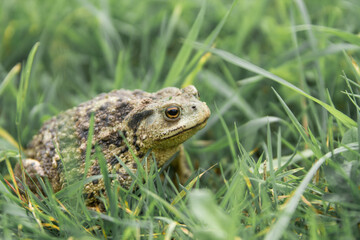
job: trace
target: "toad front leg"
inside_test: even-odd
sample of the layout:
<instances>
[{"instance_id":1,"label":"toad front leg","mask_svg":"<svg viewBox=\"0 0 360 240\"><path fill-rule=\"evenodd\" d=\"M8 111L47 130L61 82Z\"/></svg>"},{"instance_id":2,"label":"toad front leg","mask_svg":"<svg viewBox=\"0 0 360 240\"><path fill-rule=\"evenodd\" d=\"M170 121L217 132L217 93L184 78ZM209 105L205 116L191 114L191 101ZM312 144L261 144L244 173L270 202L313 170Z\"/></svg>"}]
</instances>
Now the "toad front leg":
<instances>
[{"instance_id":1,"label":"toad front leg","mask_svg":"<svg viewBox=\"0 0 360 240\"><path fill-rule=\"evenodd\" d=\"M171 165L175 170L175 171L179 178L181 184L185 184L188 179L191 175L191 171L187 163L183 145L181 145L177 157L172 161Z\"/></svg>"}]
</instances>

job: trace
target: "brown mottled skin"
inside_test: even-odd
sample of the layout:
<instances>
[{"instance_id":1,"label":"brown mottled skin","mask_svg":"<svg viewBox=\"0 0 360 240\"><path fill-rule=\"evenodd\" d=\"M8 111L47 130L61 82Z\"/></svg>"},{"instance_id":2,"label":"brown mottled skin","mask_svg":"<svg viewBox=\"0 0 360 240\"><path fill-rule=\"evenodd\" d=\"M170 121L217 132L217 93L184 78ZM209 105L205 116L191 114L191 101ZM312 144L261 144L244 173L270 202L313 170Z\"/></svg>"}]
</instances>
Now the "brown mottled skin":
<instances>
[{"instance_id":1,"label":"brown mottled skin","mask_svg":"<svg viewBox=\"0 0 360 240\"><path fill-rule=\"evenodd\" d=\"M107 162L108 173L116 175L121 185L126 188L131 184L132 179L116 158L116 155L133 172L137 171L137 166L130 151L121 134L125 137L134 154L141 160L150 149L154 154L159 168L172 156L180 150L179 156L174 163L181 180L188 178L189 172L184 161L181 144L205 126L210 115L210 111L206 104L200 101L198 92L193 85L182 89L172 87L163 89L154 93L149 93L139 90L132 91L126 90L116 90L106 94L101 94L95 98L79 105L62 113L46 122L29 144L26 153L28 159L23 160L24 167L32 179L26 179L26 182L32 191L36 192L36 187L33 182L37 183L36 175L48 178L55 192L61 190L65 185L80 179L84 175L87 140L91 115L93 112L95 122L90 159L91 165L86 176L101 175L95 152L95 146L99 146ZM104 190L104 179L100 178L85 185L84 190L89 203L96 201L96 197ZM16 176L21 179L21 172L18 164L15 170Z\"/></svg>"}]
</instances>

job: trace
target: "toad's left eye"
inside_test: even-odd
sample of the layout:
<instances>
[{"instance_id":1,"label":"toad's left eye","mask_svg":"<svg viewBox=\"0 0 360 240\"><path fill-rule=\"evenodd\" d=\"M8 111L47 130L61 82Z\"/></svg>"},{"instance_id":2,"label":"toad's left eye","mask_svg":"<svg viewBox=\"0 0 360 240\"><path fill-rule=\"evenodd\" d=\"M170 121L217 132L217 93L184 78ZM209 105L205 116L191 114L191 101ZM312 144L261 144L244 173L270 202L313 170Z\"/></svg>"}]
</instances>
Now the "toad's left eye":
<instances>
[{"instance_id":1,"label":"toad's left eye","mask_svg":"<svg viewBox=\"0 0 360 240\"><path fill-rule=\"evenodd\" d=\"M179 118L180 114L180 107L176 106L170 106L165 109L165 116L166 116L168 120L175 120Z\"/></svg>"},{"instance_id":2,"label":"toad's left eye","mask_svg":"<svg viewBox=\"0 0 360 240\"><path fill-rule=\"evenodd\" d=\"M193 95L198 99L200 99L200 94L201 93L197 92Z\"/></svg>"}]
</instances>

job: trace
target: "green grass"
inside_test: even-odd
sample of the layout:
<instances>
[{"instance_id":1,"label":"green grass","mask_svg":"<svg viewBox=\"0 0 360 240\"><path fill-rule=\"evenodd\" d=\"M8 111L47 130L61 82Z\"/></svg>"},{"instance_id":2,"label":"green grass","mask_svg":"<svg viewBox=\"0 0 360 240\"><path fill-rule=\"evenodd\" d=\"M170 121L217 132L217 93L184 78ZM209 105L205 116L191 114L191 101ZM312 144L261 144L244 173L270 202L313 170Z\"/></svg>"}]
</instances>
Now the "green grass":
<instances>
[{"instance_id":1,"label":"green grass","mask_svg":"<svg viewBox=\"0 0 360 240\"><path fill-rule=\"evenodd\" d=\"M104 0L80 1L0 0L0 238L5 239L297 239L360 239L360 167L359 134L360 50L359 21L360 3L356 0L312 1L268 1L264 0L222 1L215 0L156 1ZM122 189L118 183L111 185L102 157L98 156L103 175L83 180L90 181L102 176L106 184L105 213L86 208L81 192L83 181L77 182L54 194L46 180L41 184L45 191L40 198L26 189L27 196L20 196L12 181L12 168L23 157L19 153L46 120L57 113L90 99L100 93L122 88L155 91L166 86L180 87L193 83L211 109L212 115L206 128L185 143L186 155L194 172L187 184L181 186L166 175L162 180L154 163L150 169L138 169L130 189ZM143 161L154 161L150 154Z\"/></svg>"}]
</instances>

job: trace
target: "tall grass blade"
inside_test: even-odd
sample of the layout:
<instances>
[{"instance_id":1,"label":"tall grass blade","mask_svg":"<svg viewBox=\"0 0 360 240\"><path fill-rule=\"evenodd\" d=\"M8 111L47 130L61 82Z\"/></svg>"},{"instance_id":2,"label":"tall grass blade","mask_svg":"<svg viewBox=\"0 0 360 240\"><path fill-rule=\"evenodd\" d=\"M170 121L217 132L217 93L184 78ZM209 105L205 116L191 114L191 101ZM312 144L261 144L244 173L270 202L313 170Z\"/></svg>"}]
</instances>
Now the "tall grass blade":
<instances>
[{"instance_id":1,"label":"tall grass blade","mask_svg":"<svg viewBox=\"0 0 360 240\"><path fill-rule=\"evenodd\" d=\"M31 50L26 63L25 67L22 71L21 76L19 90L17 97L17 103L16 101L17 106L16 113L15 124L17 128L17 135L18 147L20 158L20 164L22 175L22 179L24 183L25 181L25 174L23 164L21 158L21 153L22 149L21 142L21 124L23 109L25 102L31 73L33 61L38 48L40 44L38 41L33 47Z\"/></svg>"},{"instance_id":2,"label":"tall grass blade","mask_svg":"<svg viewBox=\"0 0 360 240\"><path fill-rule=\"evenodd\" d=\"M19 126L21 121L24 103L25 103L27 91L28 87L33 63L35 55L40 44L38 41L33 47L31 50L26 63L25 67L22 72L21 75L21 79L20 83L19 92L17 100L17 108L16 125Z\"/></svg>"},{"instance_id":3,"label":"tall grass blade","mask_svg":"<svg viewBox=\"0 0 360 240\"><path fill-rule=\"evenodd\" d=\"M276 222L271 228L269 232L265 235L265 240L276 240L281 239L283 234L290 222L291 218L295 211L298 205L300 199L307 187L313 177L324 162L328 159L340 153L349 151L349 149L358 151L359 147L358 143L347 144L347 147L341 147L337 148L321 157L311 168L305 176L304 178L293 194L290 200L286 205L278 220Z\"/></svg>"},{"instance_id":4,"label":"tall grass blade","mask_svg":"<svg viewBox=\"0 0 360 240\"><path fill-rule=\"evenodd\" d=\"M13 146L17 148L19 146L16 140L4 129L0 127L0 137L4 139Z\"/></svg>"},{"instance_id":5,"label":"tall grass blade","mask_svg":"<svg viewBox=\"0 0 360 240\"><path fill-rule=\"evenodd\" d=\"M184 43L179 52L166 78L163 85L164 87L173 86L179 81L180 74L183 70L190 56L191 52L193 48L191 44L190 43L196 40L201 26L202 25L205 13L206 1L203 1L203 3L199 13L187 37L184 42Z\"/></svg>"},{"instance_id":6,"label":"tall grass blade","mask_svg":"<svg viewBox=\"0 0 360 240\"><path fill-rule=\"evenodd\" d=\"M0 87L0 97L6 87L16 75L20 72L21 68L21 64L19 63L15 65L6 76L4 80L1 82Z\"/></svg>"},{"instance_id":7,"label":"tall grass blade","mask_svg":"<svg viewBox=\"0 0 360 240\"><path fill-rule=\"evenodd\" d=\"M116 216L117 214L116 200L114 197L115 194L113 192L111 186L111 182L108 171L106 159L105 158L101 151L101 148L97 146L96 149L96 154L100 168L103 178L106 192L109 199L110 212L111 216Z\"/></svg>"},{"instance_id":8,"label":"tall grass blade","mask_svg":"<svg viewBox=\"0 0 360 240\"><path fill-rule=\"evenodd\" d=\"M320 157L321 155L321 151L318 146L315 145L308 136L308 135L304 128L298 121L295 116L277 92L273 89L281 104L287 113L291 120L293 124L297 130L300 134L303 139L308 145L310 147L317 157Z\"/></svg>"},{"instance_id":9,"label":"tall grass blade","mask_svg":"<svg viewBox=\"0 0 360 240\"><path fill-rule=\"evenodd\" d=\"M336 118L343 123L346 127L356 126L356 122L335 108L310 95L302 90L291 83L276 75L270 72L234 55L228 52L218 49L212 48L207 50L218 56L222 58L222 59L235 65L241 67L257 74L261 75L282 85L296 92L317 103L323 107ZM194 46L198 48L203 48L207 47L202 44L194 43Z\"/></svg>"},{"instance_id":10,"label":"tall grass blade","mask_svg":"<svg viewBox=\"0 0 360 240\"><path fill-rule=\"evenodd\" d=\"M191 189L198 180L207 172L216 166L216 164L213 165L200 174L195 178L189 182L187 186L185 186L186 191L184 190L181 191L174 199L171 203L171 205L175 205L177 203L182 199L183 199L187 192L191 190Z\"/></svg>"},{"instance_id":11,"label":"tall grass blade","mask_svg":"<svg viewBox=\"0 0 360 240\"><path fill-rule=\"evenodd\" d=\"M225 121L221 115L220 116L219 111L217 107L216 108L217 114L218 114L222 125L226 134L226 135L231 153L234 160L236 157L236 153L234 145L233 137L232 137L228 127L227 126Z\"/></svg>"},{"instance_id":12,"label":"tall grass blade","mask_svg":"<svg viewBox=\"0 0 360 240\"><path fill-rule=\"evenodd\" d=\"M270 127L270 123L268 123L267 128L267 147L265 147L265 151L267 152L269 164L270 171L270 175L271 179L270 180L272 185L274 197L275 205L277 209L278 202L278 198L277 200L278 194L278 192L276 184L275 173L273 161L273 156L272 143Z\"/></svg>"},{"instance_id":13,"label":"tall grass blade","mask_svg":"<svg viewBox=\"0 0 360 240\"><path fill-rule=\"evenodd\" d=\"M192 84L197 74L202 68L202 67L211 56L210 52L206 54L206 50L202 50L195 54L195 55L192 59L192 61L188 64L187 69L189 68L193 68L193 69L188 75L184 82L183 81L182 87ZM210 34L203 43L209 47L214 44L215 40L218 36L220 32L225 24L234 8L238 2L238 0L234 0L230 8L226 13L219 23Z\"/></svg>"},{"instance_id":14,"label":"tall grass blade","mask_svg":"<svg viewBox=\"0 0 360 240\"><path fill-rule=\"evenodd\" d=\"M330 34L338 37L350 43L360 46L360 37L357 35L344 31L334 28L322 26L310 25L304 25L306 26L301 26L298 28L307 29L313 29L319 32L322 32Z\"/></svg>"},{"instance_id":15,"label":"tall grass blade","mask_svg":"<svg viewBox=\"0 0 360 240\"><path fill-rule=\"evenodd\" d=\"M166 28L160 37L159 42L157 48L158 50L155 58L154 59L155 76L153 78L149 88L150 90L154 89L154 86L158 83L161 72L162 69L166 58L166 51L168 48L168 46L176 28L177 23L179 22L180 18L183 8L183 3L179 2L174 8L171 15L170 19L167 22L167 26Z\"/></svg>"},{"instance_id":16,"label":"tall grass blade","mask_svg":"<svg viewBox=\"0 0 360 240\"><path fill-rule=\"evenodd\" d=\"M92 144L93 137L94 133L94 121L95 117L94 113L91 113L89 124L89 128L88 132L87 141L86 149L85 162L84 179L85 179L89 168L91 163L90 161L91 149L93 145Z\"/></svg>"}]
</instances>

